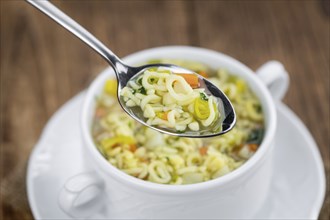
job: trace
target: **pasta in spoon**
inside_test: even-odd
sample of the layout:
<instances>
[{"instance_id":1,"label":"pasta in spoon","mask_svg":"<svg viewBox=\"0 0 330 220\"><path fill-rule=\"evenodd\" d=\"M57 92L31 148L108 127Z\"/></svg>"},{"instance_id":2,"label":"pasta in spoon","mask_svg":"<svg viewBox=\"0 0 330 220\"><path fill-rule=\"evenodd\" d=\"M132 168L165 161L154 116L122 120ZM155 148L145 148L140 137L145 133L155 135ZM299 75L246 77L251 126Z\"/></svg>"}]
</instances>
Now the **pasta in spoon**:
<instances>
[{"instance_id":1,"label":"pasta in spoon","mask_svg":"<svg viewBox=\"0 0 330 220\"><path fill-rule=\"evenodd\" d=\"M140 110L147 124L164 128L178 132L184 132L188 130L193 131L198 131L211 125L221 116L218 110L218 102L217 98L211 95L207 95L206 89L200 87L199 79L196 74L174 73L169 70L159 67L145 70L140 76L129 81L127 86L123 88L120 95L123 99L127 107L135 108L133 111Z\"/></svg>"}]
</instances>

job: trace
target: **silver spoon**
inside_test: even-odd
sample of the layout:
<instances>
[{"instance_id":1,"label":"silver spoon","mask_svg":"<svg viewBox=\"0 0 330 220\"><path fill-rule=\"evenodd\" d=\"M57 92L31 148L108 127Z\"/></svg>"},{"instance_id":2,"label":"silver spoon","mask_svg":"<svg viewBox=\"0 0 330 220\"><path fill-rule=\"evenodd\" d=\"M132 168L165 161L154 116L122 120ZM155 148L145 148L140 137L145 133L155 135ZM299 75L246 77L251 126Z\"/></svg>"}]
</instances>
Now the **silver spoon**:
<instances>
[{"instance_id":1,"label":"silver spoon","mask_svg":"<svg viewBox=\"0 0 330 220\"><path fill-rule=\"evenodd\" d=\"M146 69L156 67L162 67L171 70L172 72L176 72L196 74L190 70L185 69L181 67L169 64L153 64L136 67L132 67L126 64L122 61L110 50L102 43L90 33L76 22L48 1L42 0L27 0L28 2L47 15L74 35L92 48L104 58L113 68L118 81L118 87L117 94L119 102L123 109L133 118L139 122L158 131L171 135L196 138L217 136L225 133L232 129L236 121L236 115L232 105L222 91L221 91L208 80L198 75L200 84L204 87L207 94L217 97L219 101L218 107L221 115L211 126L200 131L187 131L183 133L176 132L170 129L150 126L143 120L143 116L138 112L127 107L120 96L120 92L127 84L130 79L137 76L137 74L142 74Z\"/></svg>"}]
</instances>

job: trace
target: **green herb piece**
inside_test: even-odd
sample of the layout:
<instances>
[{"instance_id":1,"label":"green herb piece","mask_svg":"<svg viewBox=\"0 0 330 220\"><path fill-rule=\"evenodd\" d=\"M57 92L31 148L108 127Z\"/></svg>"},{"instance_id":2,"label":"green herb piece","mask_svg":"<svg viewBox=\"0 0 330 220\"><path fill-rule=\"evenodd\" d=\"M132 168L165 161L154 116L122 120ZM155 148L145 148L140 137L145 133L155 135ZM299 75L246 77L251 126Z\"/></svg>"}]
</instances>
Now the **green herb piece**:
<instances>
[{"instance_id":1,"label":"green herb piece","mask_svg":"<svg viewBox=\"0 0 330 220\"><path fill-rule=\"evenodd\" d=\"M248 143L262 144L261 143L264 136L264 132L265 132L263 128L258 128L260 129L256 129L251 132L248 137L247 142Z\"/></svg>"},{"instance_id":2,"label":"green herb piece","mask_svg":"<svg viewBox=\"0 0 330 220\"><path fill-rule=\"evenodd\" d=\"M138 84L142 85L142 77L138 79L137 82Z\"/></svg>"},{"instance_id":3,"label":"green herb piece","mask_svg":"<svg viewBox=\"0 0 330 220\"><path fill-rule=\"evenodd\" d=\"M200 93L200 98L205 101L209 101L208 100L207 96L203 93Z\"/></svg>"},{"instance_id":4,"label":"green herb piece","mask_svg":"<svg viewBox=\"0 0 330 220\"><path fill-rule=\"evenodd\" d=\"M142 94L146 95L147 93L144 87L140 87L142 88L137 89L137 93L138 92Z\"/></svg>"},{"instance_id":5,"label":"green herb piece","mask_svg":"<svg viewBox=\"0 0 330 220\"><path fill-rule=\"evenodd\" d=\"M262 112L262 108L260 104L256 104L258 105L254 105L255 108L258 113L261 113Z\"/></svg>"}]
</instances>

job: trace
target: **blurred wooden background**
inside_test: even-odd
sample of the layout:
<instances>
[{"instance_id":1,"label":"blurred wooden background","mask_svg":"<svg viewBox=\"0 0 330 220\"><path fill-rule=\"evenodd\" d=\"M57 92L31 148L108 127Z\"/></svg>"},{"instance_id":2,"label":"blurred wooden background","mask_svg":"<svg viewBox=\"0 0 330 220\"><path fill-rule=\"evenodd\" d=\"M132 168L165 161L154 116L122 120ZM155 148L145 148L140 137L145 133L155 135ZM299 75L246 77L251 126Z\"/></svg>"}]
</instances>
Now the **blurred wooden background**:
<instances>
[{"instance_id":1,"label":"blurred wooden background","mask_svg":"<svg viewBox=\"0 0 330 220\"><path fill-rule=\"evenodd\" d=\"M276 59L283 63L290 74L291 79L290 88L284 102L294 110L311 131L321 151L327 175L327 196L319 219L330 219L329 178L330 165L329 146L329 37L329 1L271 1L86 1L52 1L59 7L79 22L99 38L121 57L146 48L168 45L190 45L208 48L225 53L239 60L254 69L271 59ZM33 219L27 200L25 186L26 166L29 155L47 121L58 108L76 94L85 89L89 83L107 64L94 52L51 20L25 2L19 1L1 1L1 172L1 219Z\"/></svg>"}]
</instances>

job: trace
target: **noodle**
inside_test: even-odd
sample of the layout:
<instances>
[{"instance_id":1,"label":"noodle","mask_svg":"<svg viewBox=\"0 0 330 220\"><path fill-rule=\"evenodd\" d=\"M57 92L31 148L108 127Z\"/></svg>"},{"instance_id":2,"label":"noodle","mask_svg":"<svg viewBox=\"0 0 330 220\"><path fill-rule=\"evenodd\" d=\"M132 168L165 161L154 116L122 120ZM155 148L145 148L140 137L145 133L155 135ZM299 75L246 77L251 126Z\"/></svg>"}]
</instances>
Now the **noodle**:
<instances>
[{"instance_id":1,"label":"noodle","mask_svg":"<svg viewBox=\"0 0 330 220\"><path fill-rule=\"evenodd\" d=\"M151 68L144 71L140 76L129 81L128 85L122 89L120 96L122 97L127 107L133 107L138 106L141 110L146 123L158 127L176 130L182 132L186 130L198 131L203 127L207 127L213 124L216 119L220 117L217 107L217 100L212 96L206 95L203 88L199 88L199 80L197 75L193 74L176 74L168 71L166 72L161 68ZM192 88L192 86L197 87L198 88Z\"/></svg>"}]
</instances>

